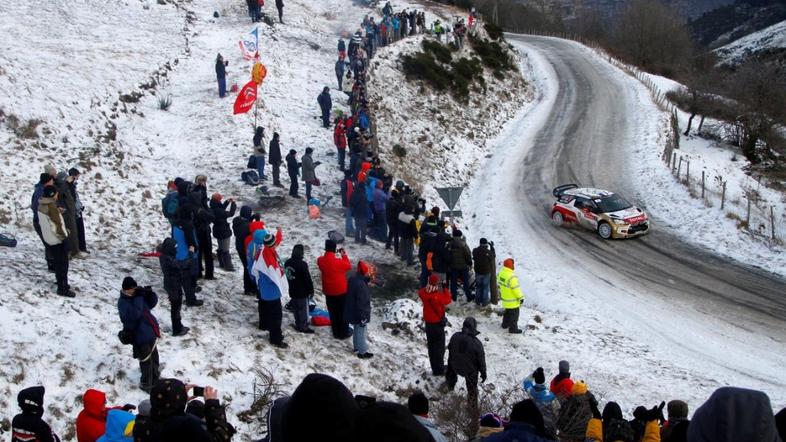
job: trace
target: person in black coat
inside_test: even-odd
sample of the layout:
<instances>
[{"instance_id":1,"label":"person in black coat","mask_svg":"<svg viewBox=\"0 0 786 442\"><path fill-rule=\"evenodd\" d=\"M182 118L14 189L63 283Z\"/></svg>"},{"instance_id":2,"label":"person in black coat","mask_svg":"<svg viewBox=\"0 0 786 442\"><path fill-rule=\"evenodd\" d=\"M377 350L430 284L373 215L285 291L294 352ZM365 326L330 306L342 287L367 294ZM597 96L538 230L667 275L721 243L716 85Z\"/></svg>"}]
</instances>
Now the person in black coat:
<instances>
[{"instance_id":1,"label":"person in black coat","mask_svg":"<svg viewBox=\"0 0 786 442\"><path fill-rule=\"evenodd\" d=\"M235 215L236 207L235 199L230 198L222 202L222 196L218 193L214 193L211 198L210 207L214 219L213 232L213 236L217 239L218 245L217 255L220 268L230 272L234 272L230 252L230 242L232 234L229 224L227 220Z\"/></svg>"},{"instance_id":2,"label":"person in black coat","mask_svg":"<svg viewBox=\"0 0 786 442\"><path fill-rule=\"evenodd\" d=\"M330 128L330 114L332 107L332 100L330 94L330 89L326 85L323 89L322 93L318 96L317 100L321 110L321 114L324 128Z\"/></svg>"},{"instance_id":3,"label":"person in black coat","mask_svg":"<svg viewBox=\"0 0 786 442\"><path fill-rule=\"evenodd\" d=\"M399 191L395 189L390 192L390 197L386 203L386 208L385 212L386 216L386 220L388 227L388 234L385 248L390 249L392 244L395 255L399 253L398 217L402 209Z\"/></svg>"},{"instance_id":4,"label":"person in black coat","mask_svg":"<svg viewBox=\"0 0 786 442\"><path fill-rule=\"evenodd\" d=\"M176 257L177 242L171 238L166 238L159 247L159 262L164 278L163 284L170 303L170 311L173 336L182 336L187 334L190 329L183 326L181 319L181 310L184 292L182 274L189 270L188 268L184 269L182 265L182 261L178 261Z\"/></svg>"},{"instance_id":5,"label":"person in black coat","mask_svg":"<svg viewBox=\"0 0 786 442\"><path fill-rule=\"evenodd\" d=\"M246 249L244 241L250 234L249 226L254 212L250 206L242 206L239 215L233 219L232 227L235 240L236 249L243 268L243 289L245 295L254 296L258 295L257 289L255 284L248 273L247 256Z\"/></svg>"},{"instance_id":6,"label":"person in black coat","mask_svg":"<svg viewBox=\"0 0 786 442\"><path fill-rule=\"evenodd\" d=\"M349 209L351 212L355 225L354 239L356 243L365 244L367 243L366 236L368 216L369 204L366 194L366 183L363 181L359 181L355 186L349 200Z\"/></svg>"},{"instance_id":7,"label":"person in black coat","mask_svg":"<svg viewBox=\"0 0 786 442\"><path fill-rule=\"evenodd\" d=\"M457 383L457 377L461 376L465 378L468 394L469 416L478 416L478 374L482 383L486 381L487 375L484 349L482 344L478 338L477 323L474 317L468 317L464 320L462 331L455 333L451 338L448 345L449 354L446 375L446 385L451 392Z\"/></svg>"},{"instance_id":8,"label":"person in black coat","mask_svg":"<svg viewBox=\"0 0 786 442\"><path fill-rule=\"evenodd\" d=\"M140 388L148 392L159 379L159 356L157 348L157 340L160 336L159 324L150 310L155 307L158 301L157 295L148 287L138 287L136 281L130 277L125 277L122 283L122 288L118 302L118 311L123 327L123 333L131 339L133 346L133 357L139 360L141 375Z\"/></svg>"},{"instance_id":9,"label":"person in black coat","mask_svg":"<svg viewBox=\"0 0 786 442\"><path fill-rule=\"evenodd\" d=\"M276 0L275 3L278 12L279 20L280 23L283 24L283 11L284 5L283 0Z\"/></svg>"},{"instance_id":10,"label":"person in black coat","mask_svg":"<svg viewBox=\"0 0 786 442\"><path fill-rule=\"evenodd\" d=\"M42 418L44 412L43 403L45 391L45 386L35 386L26 388L20 391L17 398L19 406L23 412L14 417L12 421L11 438L11 442L25 442L29 441L44 442L60 442L59 437L52 431L50 427Z\"/></svg>"},{"instance_id":11,"label":"person in black coat","mask_svg":"<svg viewBox=\"0 0 786 442\"><path fill-rule=\"evenodd\" d=\"M226 420L225 410L218 398L218 391L210 386L204 386L204 422L194 415L185 412L187 401L194 385L185 385L177 379L160 379L152 389L150 396L151 409L149 418L142 420L138 419L133 431L133 439L138 442L182 441L217 442L229 442L236 431Z\"/></svg>"},{"instance_id":12,"label":"person in black coat","mask_svg":"<svg viewBox=\"0 0 786 442\"><path fill-rule=\"evenodd\" d=\"M217 56L215 66L216 73L219 91L219 97L223 99L226 95L226 66L228 65L228 61L225 61L220 53Z\"/></svg>"},{"instance_id":13,"label":"person in black coat","mask_svg":"<svg viewBox=\"0 0 786 442\"><path fill-rule=\"evenodd\" d=\"M286 272L289 284L289 293L291 300L291 308L294 314L295 320L294 328L298 331L304 333L314 333L313 329L309 328L308 323L308 299L313 296L314 292L313 282L310 273L308 265L304 260L304 248L302 244L296 244L293 248L291 258L285 262Z\"/></svg>"},{"instance_id":14,"label":"person in black coat","mask_svg":"<svg viewBox=\"0 0 786 442\"><path fill-rule=\"evenodd\" d=\"M288 155L285 157L287 164L287 170L290 180L290 186L289 195L295 198L299 198L298 191L298 179L300 171L301 163L297 161L296 152L295 150L290 150Z\"/></svg>"},{"instance_id":15,"label":"person in black coat","mask_svg":"<svg viewBox=\"0 0 786 442\"><path fill-rule=\"evenodd\" d=\"M371 316L371 308L368 284L373 278L373 267L363 261L359 261L357 267L357 271L348 281L348 289L345 302L345 319L348 323L353 325L353 344L354 350L359 358L364 359L370 358L374 355L368 352L368 345L366 339L366 329Z\"/></svg>"},{"instance_id":16,"label":"person in black coat","mask_svg":"<svg viewBox=\"0 0 786 442\"><path fill-rule=\"evenodd\" d=\"M214 220L213 212L209 209L206 185L207 185L207 177L204 175L198 175L189 194L189 198L192 209L194 224L194 229L196 234L198 249L197 261L198 265L198 270L197 279L202 278L204 269L204 279L209 280L214 280L214 269L212 247L211 225Z\"/></svg>"},{"instance_id":17,"label":"person in black coat","mask_svg":"<svg viewBox=\"0 0 786 442\"><path fill-rule=\"evenodd\" d=\"M282 159L280 147L280 135L275 131L269 144L268 155L268 161L271 166L274 186L283 188L283 186L280 182L280 173L279 168L282 162Z\"/></svg>"}]
</instances>

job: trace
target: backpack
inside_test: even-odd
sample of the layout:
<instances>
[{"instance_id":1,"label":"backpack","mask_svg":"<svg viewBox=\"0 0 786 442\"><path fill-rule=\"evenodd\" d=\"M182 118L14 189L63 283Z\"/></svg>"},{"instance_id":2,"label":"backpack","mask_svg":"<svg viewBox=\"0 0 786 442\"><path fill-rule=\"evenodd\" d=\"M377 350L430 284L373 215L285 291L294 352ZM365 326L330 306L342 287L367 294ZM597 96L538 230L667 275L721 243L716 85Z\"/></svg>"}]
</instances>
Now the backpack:
<instances>
[{"instance_id":1,"label":"backpack","mask_svg":"<svg viewBox=\"0 0 786 442\"><path fill-rule=\"evenodd\" d=\"M259 177L257 171L253 170L249 170L241 173L241 179L244 183L248 185L255 186L260 183Z\"/></svg>"},{"instance_id":2,"label":"backpack","mask_svg":"<svg viewBox=\"0 0 786 442\"><path fill-rule=\"evenodd\" d=\"M165 218L170 219L174 219L179 206L178 194L175 191L166 195L162 200L162 211Z\"/></svg>"},{"instance_id":3,"label":"backpack","mask_svg":"<svg viewBox=\"0 0 786 442\"><path fill-rule=\"evenodd\" d=\"M257 157L254 155L250 155L247 164L247 168L250 169L257 169Z\"/></svg>"}]
</instances>

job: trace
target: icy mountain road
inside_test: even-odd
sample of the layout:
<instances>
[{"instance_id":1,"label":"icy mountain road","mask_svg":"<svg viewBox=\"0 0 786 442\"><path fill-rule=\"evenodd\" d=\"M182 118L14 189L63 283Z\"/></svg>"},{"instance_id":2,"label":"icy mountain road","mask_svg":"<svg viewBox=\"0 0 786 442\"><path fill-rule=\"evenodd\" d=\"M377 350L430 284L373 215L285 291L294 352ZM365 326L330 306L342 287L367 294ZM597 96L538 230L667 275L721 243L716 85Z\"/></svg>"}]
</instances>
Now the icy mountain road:
<instances>
[{"instance_id":1,"label":"icy mountain road","mask_svg":"<svg viewBox=\"0 0 786 442\"><path fill-rule=\"evenodd\" d=\"M619 192L646 208L646 194L636 194L628 162L637 161L628 154L630 143L639 142L630 104L636 94L631 82L619 81L619 73L609 74L614 68L602 62L588 50L572 42L546 37L509 35L509 39L516 45L538 52L551 66L558 86L548 116L532 140L521 166L522 174L520 219L552 249L566 251L566 264L580 265L593 274L601 275L609 286L637 287L639 293L687 305L722 322L767 336L779 343L786 343L786 281L774 275L745 264L718 257L698 246L686 243L669 233L656 213L650 214L654 219L654 229L650 234L636 239L604 241L591 232L576 228L557 228L548 221L553 200L550 190L557 185L576 182L583 186L603 188Z\"/></svg>"}]
</instances>

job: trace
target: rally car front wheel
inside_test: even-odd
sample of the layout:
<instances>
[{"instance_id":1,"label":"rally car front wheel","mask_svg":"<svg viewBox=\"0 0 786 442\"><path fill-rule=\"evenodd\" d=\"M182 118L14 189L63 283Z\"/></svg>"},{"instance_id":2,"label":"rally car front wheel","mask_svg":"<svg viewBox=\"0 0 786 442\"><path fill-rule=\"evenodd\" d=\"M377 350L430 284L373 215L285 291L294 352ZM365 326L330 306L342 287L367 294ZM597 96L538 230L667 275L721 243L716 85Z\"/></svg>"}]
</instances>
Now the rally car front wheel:
<instances>
[{"instance_id":1,"label":"rally car front wheel","mask_svg":"<svg viewBox=\"0 0 786 442\"><path fill-rule=\"evenodd\" d=\"M611 225L605 222L601 222L598 226L597 232L602 239L610 239L612 236L612 229Z\"/></svg>"}]
</instances>

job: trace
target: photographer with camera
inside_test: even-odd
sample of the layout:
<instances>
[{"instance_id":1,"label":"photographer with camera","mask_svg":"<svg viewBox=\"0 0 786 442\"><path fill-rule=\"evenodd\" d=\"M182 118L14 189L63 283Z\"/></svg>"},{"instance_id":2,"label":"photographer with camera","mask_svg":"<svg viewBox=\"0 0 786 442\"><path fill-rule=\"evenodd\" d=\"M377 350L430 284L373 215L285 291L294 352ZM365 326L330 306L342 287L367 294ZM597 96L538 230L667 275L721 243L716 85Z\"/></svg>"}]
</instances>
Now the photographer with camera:
<instances>
[{"instance_id":1,"label":"photographer with camera","mask_svg":"<svg viewBox=\"0 0 786 442\"><path fill-rule=\"evenodd\" d=\"M118 302L118 311L123 327L119 335L121 343L133 345L133 357L139 360L141 374L140 388L148 393L159 378L159 355L157 349L157 339L161 337L158 322L150 310L155 307L158 301L156 293L149 287L138 287L136 281L128 275L122 282L122 288Z\"/></svg>"},{"instance_id":2,"label":"photographer with camera","mask_svg":"<svg viewBox=\"0 0 786 442\"><path fill-rule=\"evenodd\" d=\"M159 379L151 391L150 396L151 409L149 419L138 421L133 430L134 440L138 442L183 441L208 441L225 442L231 440L236 431L226 420L225 410L219 400L218 391L211 386L200 387L190 384L186 384L176 379ZM204 397L204 420L205 426L198 416L186 412L186 406L189 400L196 397Z\"/></svg>"}]
</instances>

